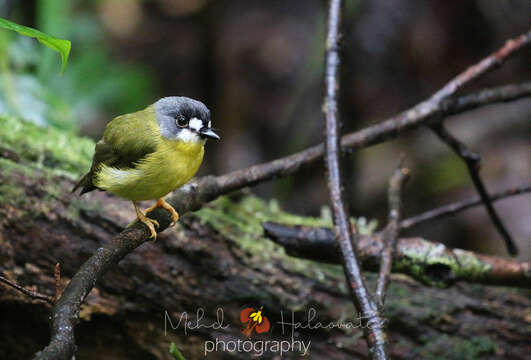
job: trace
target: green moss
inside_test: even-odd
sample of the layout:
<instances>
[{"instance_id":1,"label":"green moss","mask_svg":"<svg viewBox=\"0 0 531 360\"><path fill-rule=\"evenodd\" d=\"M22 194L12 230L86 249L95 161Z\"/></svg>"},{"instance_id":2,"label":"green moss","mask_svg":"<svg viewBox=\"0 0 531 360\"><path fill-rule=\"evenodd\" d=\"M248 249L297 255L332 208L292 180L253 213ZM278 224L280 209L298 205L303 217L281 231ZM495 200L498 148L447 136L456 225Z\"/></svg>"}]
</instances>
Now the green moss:
<instances>
[{"instance_id":1,"label":"green moss","mask_svg":"<svg viewBox=\"0 0 531 360\"><path fill-rule=\"evenodd\" d=\"M60 175L75 178L89 169L95 143L90 139L78 137L72 133L58 130L53 128L44 128L11 116L0 115L0 127L5 130L0 133L0 150L4 149L15 154L16 161L0 157L0 202L14 206L22 212L28 199L19 181L23 181L30 185L36 181L35 187L40 189L43 195L39 203L40 208L33 207L31 217L39 216L55 206L54 203L61 200L65 191L64 187L57 180L56 176ZM78 217L81 207L90 210L101 205L74 200L69 205L65 215L74 218Z\"/></svg>"},{"instance_id":2,"label":"green moss","mask_svg":"<svg viewBox=\"0 0 531 360\"><path fill-rule=\"evenodd\" d=\"M448 252L445 246L441 244L435 245L432 243L425 241L420 246L408 248L403 250L404 256L394 260L393 268L401 272L406 272L415 278L431 286L446 287L450 284L446 281L438 281L436 277L430 276L430 273L426 271L431 266L447 266L448 270L451 274L453 279L457 279L462 277L471 278L481 278L485 274L491 270L491 266L481 261L470 252L462 250L456 249L452 253Z\"/></svg>"},{"instance_id":3,"label":"green moss","mask_svg":"<svg viewBox=\"0 0 531 360\"><path fill-rule=\"evenodd\" d=\"M100 201L96 199L92 199L92 201L85 201L78 197L73 197L68 204L64 216L69 219L73 220L75 219L79 219L82 211L89 212L99 213L103 211L103 207Z\"/></svg>"},{"instance_id":4,"label":"green moss","mask_svg":"<svg viewBox=\"0 0 531 360\"><path fill-rule=\"evenodd\" d=\"M17 207L23 205L26 198L23 187L21 187L15 177L11 175L17 172L25 176L30 170L20 165L0 157L0 203Z\"/></svg>"},{"instance_id":5,"label":"green moss","mask_svg":"<svg viewBox=\"0 0 531 360\"><path fill-rule=\"evenodd\" d=\"M14 162L8 159L0 158L0 203L4 205L9 205L16 208L18 216L28 215L28 218L35 218L50 213L51 209L63 202L65 189L62 183L58 182L55 172L46 168L39 169ZM79 209L92 210L96 210L101 209L101 204L96 201L89 202L80 200L79 198L74 198L69 202L65 216L74 218L79 216ZM39 202L34 202L31 197L39 197ZM24 209L31 209L30 213ZM29 188L31 193L26 193Z\"/></svg>"},{"instance_id":6,"label":"green moss","mask_svg":"<svg viewBox=\"0 0 531 360\"><path fill-rule=\"evenodd\" d=\"M94 142L90 139L78 137L71 133L58 130L50 127L44 128L14 117L5 115L0 115L0 126L3 130L0 134L0 148L6 148L12 150L24 161L29 162L41 168L51 169L56 173L64 174L72 176L77 176L87 171L90 166L91 159L94 147Z\"/></svg>"},{"instance_id":7,"label":"green moss","mask_svg":"<svg viewBox=\"0 0 531 360\"><path fill-rule=\"evenodd\" d=\"M19 206L22 199L24 199L24 192L22 188L15 185L11 183L7 183L3 182L0 186L0 203L15 206Z\"/></svg>"},{"instance_id":8,"label":"green moss","mask_svg":"<svg viewBox=\"0 0 531 360\"><path fill-rule=\"evenodd\" d=\"M491 265L481 261L471 252L459 249L454 249L453 252L458 258L454 258L453 266L458 277L480 278L492 269Z\"/></svg>"},{"instance_id":9,"label":"green moss","mask_svg":"<svg viewBox=\"0 0 531 360\"><path fill-rule=\"evenodd\" d=\"M322 226L327 227L333 226L331 220L324 210L322 217L304 217L287 213L281 209L276 201L267 202L253 196L246 196L236 202L227 197L222 197L204 207L194 214L203 222L208 224L225 237L231 240L248 255L250 265L255 264L271 265L274 259L283 260L283 265L292 271L296 271L323 281L329 276L339 279L343 277L342 269L338 266L321 264L317 267L315 262L301 259L291 258L287 262L284 248L264 238L261 222L270 221L292 225ZM443 287L449 286L451 281L464 277L469 278L480 278L491 269L490 265L481 261L470 252L455 249L451 254L442 244L436 245L426 241L414 248L404 249L404 256L395 259L394 266L395 271L406 273L430 286ZM449 272L450 276L438 278L432 271L441 267L445 271ZM363 231L371 232L374 226L365 223ZM362 225L364 222L357 220L358 225Z\"/></svg>"},{"instance_id":10,"label":"green moss","mask_svg":"<svg viewBox=\"0 0 531 360\"><path fill-rule=\"evenodd\" d=\"M11 160L0 157L0 168L2 171L0 174L0 176L5 177L7 178L9 173L10 174L14 172L27 176L31 177L34 173L33 169L30 168L21 164L11 161Z\"/></svg>"},{"instance_id":11,"label":"green moss","mask_svg":"<svg viewBox=\"0 0 531 360\"><path fill-rule=\"evenodd\" d=\"M203 223L207 223L224 236L233 241L252 258L251 264L259 263L269 267L273 259L279 259L286 258L284 248L264 238L261 222L270 221L292 225L322 226L327 227L332 226L332 221L324 210L322 217L304 217L287 213L281 209L276 201L267 202L253 196L246 196L236 202L227 197L222 197L195 213ZM394 269L408 274L430 286L445 287L450 285L449 280L463 277L470 278L480 278L491 269L490 265L481 261L470 252L455 249L452 255L442 244L436 245L426 241L414 248L405 249L402 257L395 259ZM284 265L293 271L298 271L323 281L328 275L337 278L342 278L343 274L342 269L338 266L320 264L316 267L315 262L289 257L289 261L283 261ZM430 273L429 269L433 270L432 266L447 268L451 275L449 278L439 278ZM365 231L370 233L375 225L357 220L358 225L363 225Z\"/></svg>"},{"instance_id":12,"label":"green moss","mask_svg":"<svg viewBox=\"0 0 531 360\"><path fill-rule=\"evenodd\" d=\"M319 218L298 216L284 212L275 200L267 202L254 196L249 195L238 201L233 201L230 197L224 196L205 206L200 210L194 213L202 223L208 224L225 237L233 242L246 253L249 264L260 264L264 266L274 266L274 259L283 261L283 265L291 271L300 272L321 281L328 277L342 279L343 275L341 267L334 265L321 264L317 267L313 261L289 257L285 253L284 248L265 238L261 222L272 221L293 225L320 226L331 226L331 220L327 218Z\"/></svg>"}]
</instances>

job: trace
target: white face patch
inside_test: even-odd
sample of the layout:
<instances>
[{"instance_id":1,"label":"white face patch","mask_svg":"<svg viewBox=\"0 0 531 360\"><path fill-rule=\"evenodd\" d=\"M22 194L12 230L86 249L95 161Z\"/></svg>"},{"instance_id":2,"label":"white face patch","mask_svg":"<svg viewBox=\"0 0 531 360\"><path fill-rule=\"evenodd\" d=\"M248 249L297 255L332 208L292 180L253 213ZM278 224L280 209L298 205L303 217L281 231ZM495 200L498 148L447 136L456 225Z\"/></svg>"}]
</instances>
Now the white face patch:
<instances>
[{"instance_id":1,"label":"white face patch","mask_svg":"<svg viewBox=\"0 0 531 360\"><path fill-rule=\"evenodd\" d=\"M213 127L211 125L211 121L209 121L208 124L208 128L209 128Z\"/></svg>"},{"instance_id":2,"label":"white face patch","mask_svg":"<svg viewBox=\"0 0 531 360\"><path fill-rule=\"evenodd\" d=\"M203 122L199 119L195 118L191 118L189 122L189 128L196 131L197 132L199 132L203 126Z\"/></svg>"},{"instance_id":3,"label":"white face patch","mask_svg":"<svg viewBox=\"0 0 531 360\"><path fill-rule=\"evenodd\" d=\"M202 141L202 140L197 133L188 129L185 128L180 130L176 138L185 142L198 142Z\"/></svg>"}]
</instances>

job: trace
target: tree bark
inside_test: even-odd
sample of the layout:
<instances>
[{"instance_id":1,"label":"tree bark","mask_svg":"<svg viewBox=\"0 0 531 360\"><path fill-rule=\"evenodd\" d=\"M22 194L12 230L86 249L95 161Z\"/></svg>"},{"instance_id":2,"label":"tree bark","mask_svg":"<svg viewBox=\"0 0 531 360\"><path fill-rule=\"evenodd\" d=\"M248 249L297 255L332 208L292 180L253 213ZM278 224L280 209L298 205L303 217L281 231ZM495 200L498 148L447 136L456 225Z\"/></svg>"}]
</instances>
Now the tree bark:
<instances>
[{"instance_id":1,"label":"tree bark","mask_svg":"<svg viewBox=\"0 0 531 360\"><path fill-rule=\"evenodd\" d=\"M171 359L168 346L173 340L187 359L204 359L206 340L245 341L239 316L243 307L262 307L273 328L266 334L253 336L252 340L292 340L289 325L284 335L279 320L290 321L293 310L296 323L308 324L308 311L315 308L314 329L296 329L295 340L310 341L310 357L317 359L367 358L367 350L361 329L317 329L317 323L357 324L340 267L289 257L282 248L264 238L261 223L268 220L309 225L322 225L322 219L302 218L283 212L273 203L266 203L247 193L240 193L230 197L223 197L192 214L184 216L177 226L160 234L158 241L145 244L127 257L98 283L81 308L81 321L76 329L77 359ZM70 174L77 170L57 153L43 151L43 158L32 158L22 149L0 138L0 268L5 277L50 296L55 296L54 265L61 263L61 281L64 285L85 260L134 218L134 210L128 202L101 192L91 193L81 198L69 192L73 183ZM385 314L391 356L398 359L455 358L504 358L525 359L531 351L530 339L529 292L514 289L465 284L446 289L427 288L404 276L392 276L387 296ZM32 299L1 283L0 288L0 359L27 359L49 342L49 303ZM224 329L189 328L185 336L183 323L175 330L165 321L166 311L174 327L185 312L194 326L198 308L204 309L203 325L214 324L222 308ZM208 353L208 358L251 358L251 353L219 352ZM284 358L300 358L300 352L285 353ZM279 353L266 353L262 358L274 358ZM368 287L374 288L374 277L370 277Z\"/></svg>"}]
</instances>

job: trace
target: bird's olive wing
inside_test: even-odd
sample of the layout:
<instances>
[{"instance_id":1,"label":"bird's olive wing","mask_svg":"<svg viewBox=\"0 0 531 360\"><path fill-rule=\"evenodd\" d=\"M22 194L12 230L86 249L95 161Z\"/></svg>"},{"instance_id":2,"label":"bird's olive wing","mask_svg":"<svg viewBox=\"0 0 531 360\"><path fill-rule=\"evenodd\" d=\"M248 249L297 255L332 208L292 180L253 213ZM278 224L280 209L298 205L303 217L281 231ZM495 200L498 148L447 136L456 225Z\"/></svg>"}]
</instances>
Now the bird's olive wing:
<instances>
[{"instance_id":1,"label":"bird's olive wing","mask_svg":"<svg viewBox=\"0 0 531 360\"><path fill-rule=\"evenodd\" d=\"M139 161L152 152L156 151L157 145L157 140L160 136L157 132L158 127L154 111L149 107L146 109L135 113L119 116L107 124L103 138L95 145L95 152L90 170L74 187L73 191L81 187L83 193L96 189L93 183L93 177L96 171L103 165L119 168L133 168Z\"/></svg>"},{"instance_id":2,"label":"bird's olive wing","mask_svg":"<svg viewBox=\"0 0 531 360\"><path fill-rule=\"evenodd\" d=\"M160 137L155 114L152 108L148 107L147 109L134 113L120 116L112 120L106 127L103 138L103 143L108 146L101 148L101 159L107 165L119 168L126 167L134 167L135 164L147 155L155 151L157 147L157 142Z\"/></svg>"}]
</instances>

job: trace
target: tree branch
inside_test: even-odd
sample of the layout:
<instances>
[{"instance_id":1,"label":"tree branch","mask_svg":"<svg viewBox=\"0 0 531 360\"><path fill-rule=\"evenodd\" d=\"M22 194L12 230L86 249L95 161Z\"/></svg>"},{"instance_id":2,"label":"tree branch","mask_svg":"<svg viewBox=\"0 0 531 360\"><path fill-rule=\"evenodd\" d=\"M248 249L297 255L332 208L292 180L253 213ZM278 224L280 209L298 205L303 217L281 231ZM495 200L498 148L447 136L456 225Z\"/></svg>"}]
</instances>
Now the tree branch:
<instances>
[{"instance_id":1,"label":"tree branch","mask_svg":"<svg viewBox=\"0 0 531 360\"><path fill-rule=\"evenodd\" d=\"M408 229L421 223L455 214L456 213L476 206L482 204L482 199L479 197L475 197L459 201L427 211L415 216L409 218L402 221L400 224L401 229ZM491 195L490 200L492 202L507 198L508 197L519 195L526 193L531 192L531 184L526 184L518 187L505 190Z\"/></svg>"},{"instance_id":2,"label":"tree branch","mask_svg":"<svg viewBox=\"0 0 531 360\"><path fill-rule=\"evenodd\" d=\"M381 259L376 291L376 298L380 306L383 307L386 291L388 286L389 274L390 276L394 256L396 249L396 244L400 229L400 225L402 202L402 189L409 176L409 170L400 165L394 172L391 177L389 183L388 198L389 208L388 223L383 232L383 249L381 253Z\"/></svg>"},{"instance_id":3,"label":"tree branch","mask_svg":"<svg viewBox=\"0 0 531 360\"><path fill-rule=\"evenodd\" d=\"M478 108L479 107L496 103L501 103L514 100L531 95L531 82L525 82L517 84L511 84L483 90L473 93L454 98L448 98L441 103L441 115L447 116Z\"/></svg>"},{"instance_id":4,"label":"tree branch","mask_svg":"<svg viewBox=\"0 0 531 360\"><path fill-rule=\"evenodd\" d=\"M497 67L501 66L506 60L531 42L531 30L515 39L511 39L507 40L504 46L478 63L470 67L447 84L432 96L432 101L436 103L442 101L457 92L458 90L474 80L479 78Z\"/></svg>"},{"instance_id":5,"label":"tree branch","mask_svg":"<svg viewBox=\"0 0 531 360\"><path fill-rule=\"evenodd\" d=\"M339 89L339 81L338 77L340 58L338 53L339 31L341 20L341 10L342 2L338 0L331 0L329 4L328 22L326 46L325 84L326 92L324 107L326 127L326 165L328 176L328 184L333 213L336 239L341 250L343 267L353 302L357 310L361 312L365 324L364 329L365 337L368 344L370 358L382 360L387 359L387 343L384 331L384 322L376 302L367 288L359 263L355 243L358 237L354 238L356 227L351 225L344 198L343 189L342 169L340 163L341 148L340 143L340 128L338 122L338 116L337 93Z\"/></svg>"},{"instance_id":6,"label":"tree branch","mask_svg":"<svg viewBox=\"0 0 531 360\"><path fill-rule=\"evenodd\" d=\"M459 249L449 249L444 244L427 241L421 238L399 238L397 245L392 268L393 272L404 273L429 286L446 287L460 281L493 285L531 288L531 263L491 256L483 255ZM340 264L342 260L340 251L337 247L333 230L328 228L284 225L270 222L262 223L266 235L276 243L284 247L285 251L291 256L323 262ZM381 258L381 253L385 247L382 232L371 236L362 236L358 244L358 254L365 270L377 271Z\"/></svg>"},{"instance_id":7,"label":"tree branch","mask_svg":"<svg viewBox=\"0 0 531 360\"><path fill-rule=\"evenodd\" d=\"M54 303L59 299L62 293L63 289L63 287L61 283L61 275L60 264L56 262L54 269L55 291Z\"/></svg>"},{"instance_id":8,"label":"tree branch","mask_svg":"<svg viewBox=\"0 0 531 360\"><path fill-rule=\"evenodd\" d=\"M38 292L27 289L8 279L2 276L0 276L0 282L2 282L7 285L13 288L27 296L33 299L42 300L52 305L53 307L54 303L54 298L40 293Z\"/></svg>"},{"instance_id":9,"label":"tree branch","mask_svg":"<svg viewBox=\"0 0 531 360\"><path fill-rule=\"evenodd\" d=\"M110 268L116 264L126 255L145 242L149 235L149 231L143 224L137 223L116 236L113 240L100 249L82 265L79 271L75 274L52 310L51 339L50 344L44 349L36 354L36 359L70 359L75 351L74 328L78 321L80 305L98 280ZM279 177L291 175L299 170L302 166L315 162L324 155L324 145L320 144L290 156L229 173L218 177L208 176L199 179L175 191L168 202L181 214L198 209L203 204L212 200L221 195ZM380 123L343 137L340 145L344 148L358 149L379 143L397 136L402 133L420 126L433 117L445 115L446 108L452 108L446 101L444 109L438 92L427 100L400 114ZM476 65L484 70L493 68L496 63L501 63L529 43L531 39L531 31L514 40L510 40L498 51ZM497 88L492 90L499 94L488 100L481 100L477 97L468 101L468 108L485 105L489 103L508 101L531 95L529 89L523 89L520 84L520 91L508 94L500 94ZM171 221L169 212L161 209L156 209L148 215L158 221L161 226L156 230L163 231ZM449 114L466 110L467 106L457 105ZM498 61L485 61L494 56ZM463 76L461 74L444 87Z\"/></svg>"},{"instance_id":10,"label":"tree branch","mask_svg":"<svg viewBox=\"0 0 531 360\"><path fill-rule=\"evenodd\" d=\"M480 159L480 155L468 149L466 145L453 136L445 127L443 123L429 125L430 127L444 143L446 143L466 164L469 174L476 189L481 199L487 210L488 214L497 230L502 237L509 253L514 256L519 252L517 247L493 206L489 198L489 195L483 182L479 174Z\"/></svg>"}]
</instances>

